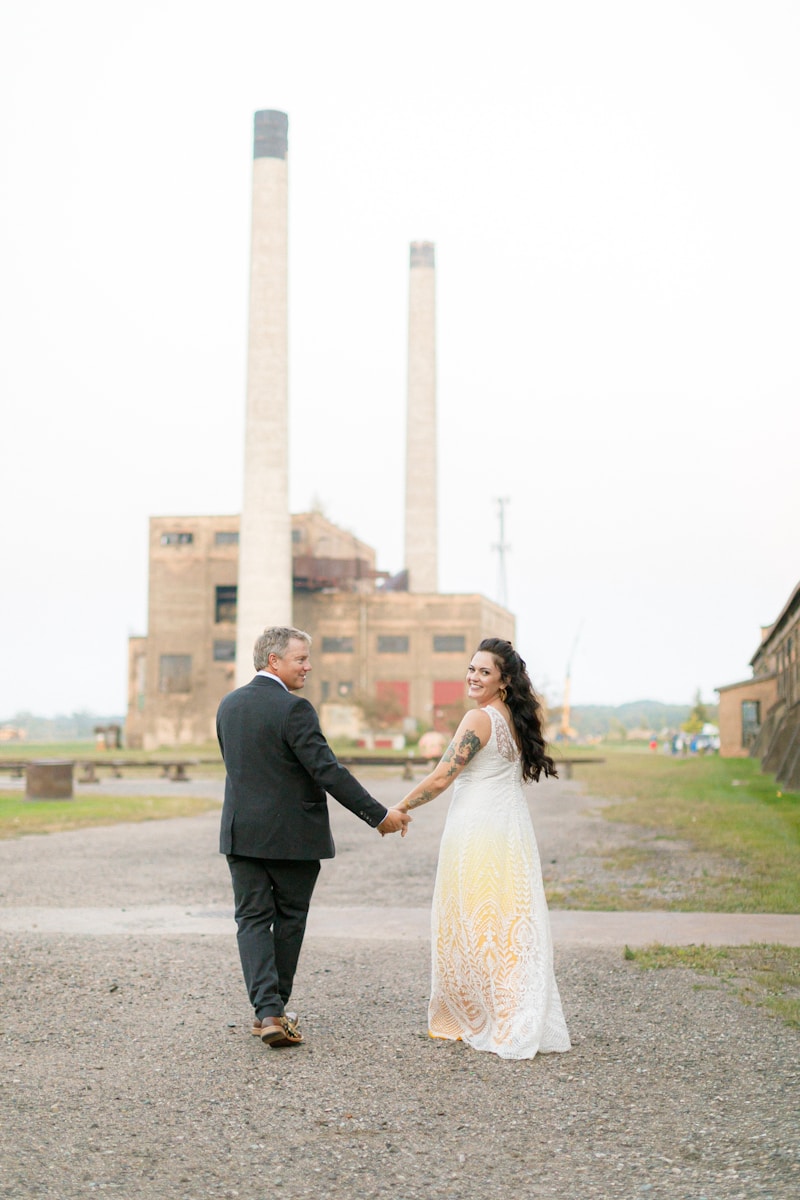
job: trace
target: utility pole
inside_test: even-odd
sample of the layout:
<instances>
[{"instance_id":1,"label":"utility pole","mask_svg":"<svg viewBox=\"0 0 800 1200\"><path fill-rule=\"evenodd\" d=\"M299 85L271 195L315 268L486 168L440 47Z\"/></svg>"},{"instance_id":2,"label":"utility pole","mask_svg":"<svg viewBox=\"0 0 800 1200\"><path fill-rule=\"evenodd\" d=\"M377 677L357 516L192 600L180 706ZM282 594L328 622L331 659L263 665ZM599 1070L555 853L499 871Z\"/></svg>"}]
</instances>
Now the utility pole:
<instances>
[{"instance_id":1,"label":"utility pole","mask_svg":"<svg viewBox=\"0 0 800 1200\"><path fill-rule=\"evenodd\" d=\"M508 498L497 498L498 507L499 541L493 545L492 549L498 553L498 585L497 590L498 602L507 609L508 601L506 566L506 554L511 548L505 540L505 507L509 502Z\"/></svg>"}]
</instances>

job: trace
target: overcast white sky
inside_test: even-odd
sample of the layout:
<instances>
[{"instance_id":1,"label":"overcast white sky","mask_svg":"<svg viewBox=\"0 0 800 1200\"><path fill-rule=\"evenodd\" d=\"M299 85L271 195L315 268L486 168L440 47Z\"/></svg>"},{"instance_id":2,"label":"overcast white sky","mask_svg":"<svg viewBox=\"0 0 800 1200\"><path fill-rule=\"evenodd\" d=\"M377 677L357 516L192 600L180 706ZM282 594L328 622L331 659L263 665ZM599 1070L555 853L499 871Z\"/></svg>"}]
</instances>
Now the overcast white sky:
<instances>
[{"instance_id":1,"label":"overcast white sky","mask_svg":"<svg viewBox=\"0 0 800 1200\"><path fill-rule=\"evenodd\" d=\"M433 239L437 248L441 590L498 593L496 497L507 496L509 606L518 614L518 644L537 682L557 700L571 649L573 703L614 703L650 697L679 703L745 676L763 624L774 620L798 580L800 384L800 7L795 0L581 0L303 4L172 0L25 0L0 16L0 301L3 426L1 469L0 720L19 710L123 712L128 634L146 632L147 519L153 514L232 513L241 510L252 116L261 107L288 111L290 156L291 493L294 512L320 501L327 515L377 547L380 567L402 567L406 324L408 242Z\"/></svg>"}]
</instances>

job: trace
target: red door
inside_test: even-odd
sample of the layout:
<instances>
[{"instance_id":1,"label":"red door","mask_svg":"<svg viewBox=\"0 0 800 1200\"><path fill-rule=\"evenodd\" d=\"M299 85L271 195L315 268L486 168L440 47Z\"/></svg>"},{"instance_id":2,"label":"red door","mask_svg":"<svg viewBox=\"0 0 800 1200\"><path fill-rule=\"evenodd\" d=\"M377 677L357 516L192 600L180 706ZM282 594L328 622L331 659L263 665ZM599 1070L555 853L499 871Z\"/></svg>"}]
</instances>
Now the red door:
<instances>
[{"instance_id":1,"label":"red door","mask_svg":"<svg viewBox=\"0 0 800 1200\"><path fill-rule=\"evenodd\" d=\"M454 732L468 706L466 696L466 686L463 680L434 681L433 688L433 713L435 730L449 734Z\"/></svg>"},{"instance_id":2,"label":"red door","mask_svg":"<svg viewBox=\"0 0 800 1200\"><path fill-rule=\"evenodd\" d=\"M410 699L410 685L408 681L376 681L376 695L379 700L392 697L396 700L398 708L402 707L402 716L408 716Z\"/></svg>"}]
</instances>

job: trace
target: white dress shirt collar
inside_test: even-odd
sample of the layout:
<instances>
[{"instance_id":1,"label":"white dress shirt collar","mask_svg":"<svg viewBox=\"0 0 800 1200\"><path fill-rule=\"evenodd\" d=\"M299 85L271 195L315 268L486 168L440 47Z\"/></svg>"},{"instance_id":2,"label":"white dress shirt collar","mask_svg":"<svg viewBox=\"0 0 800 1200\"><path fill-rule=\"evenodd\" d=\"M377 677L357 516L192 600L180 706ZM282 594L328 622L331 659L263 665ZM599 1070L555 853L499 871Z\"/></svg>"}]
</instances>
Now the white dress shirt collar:
<instances>
[{"instance_id":1,"label":"white dress shirt collar","mask_svg":"<svg viewBox=\"0 0 800 1200\"><path fill-rule=\"evenodd\" d=\"M264 676L277 682L288 692L289 690L286 684L275 674L265 669L257 671L258 675Z\"/></svg>"}]
</instances>

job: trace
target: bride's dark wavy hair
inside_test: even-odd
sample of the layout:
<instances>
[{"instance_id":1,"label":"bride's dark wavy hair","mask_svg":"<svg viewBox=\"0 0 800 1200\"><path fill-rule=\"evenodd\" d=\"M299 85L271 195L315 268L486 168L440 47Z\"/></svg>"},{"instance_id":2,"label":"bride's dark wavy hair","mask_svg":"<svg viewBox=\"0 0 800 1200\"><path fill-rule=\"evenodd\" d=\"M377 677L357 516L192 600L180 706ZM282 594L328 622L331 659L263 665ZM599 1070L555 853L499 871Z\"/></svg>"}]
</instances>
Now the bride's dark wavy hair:
<instances>
[{"instance_id":1,"label":"bride's dark wavy hair","mask_svg":"<svg viewBox=\"0 0 800 1200\"><path fill-rule=\"evenodd\" d=\"M541 702L534 690L524 661L508 641L496 638L486 638L481 641L476 650L491 653L501 673L503 686L506 690L505 702L510 710L520 742L523 779L538 781L542 772L547 776L557 777L555 762L547 753L542 729L543 711Z\"/></svg>"}]
</instances>

